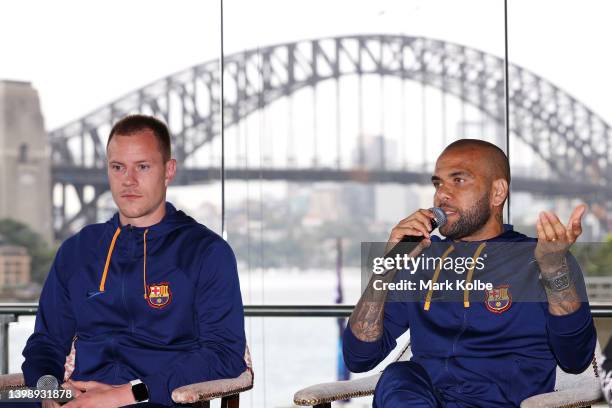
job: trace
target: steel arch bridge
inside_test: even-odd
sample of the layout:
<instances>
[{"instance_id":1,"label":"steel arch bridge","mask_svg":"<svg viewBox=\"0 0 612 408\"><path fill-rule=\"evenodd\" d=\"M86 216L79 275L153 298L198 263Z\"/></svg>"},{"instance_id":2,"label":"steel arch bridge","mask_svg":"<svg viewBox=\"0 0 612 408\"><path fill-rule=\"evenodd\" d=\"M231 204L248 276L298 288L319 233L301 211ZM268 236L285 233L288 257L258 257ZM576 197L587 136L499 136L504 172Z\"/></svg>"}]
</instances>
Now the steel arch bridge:
<instances>
[{"instance_id":1,"label":"steel arch bridge","mask_svg":"<svg viewBox=\"0 0 612 408\"><path fill-rule=\"evenodd\" d=\"M303 88L312 87L321 82L349 75L380 75L415 81L436 88L478 109L501 126L505 121L503 59L466 46L428 38L383 34L379 35L354 35L279 44L225 56L223 116L220 107L219 60L209 61L158 80L128 94L91 113L49 133L52 155L52 183L62 187L73 186L80 201L80 211L67 218L63 200L54 213L59 237L66 236L76 221L95 222L97 200L108 188L105 173L105 138L114 122L128 113L147 112L164 119L174 133L173 150L181 168L176 184L195 184L220 178L219 167L200 168L189 165L189 159L201 148L219 136L221 128L235 125L252 113ZM550 180L514 177L513 190L553 195L578 196L591 202L606 204L612 200L611 127L597 115L570 95L538 75L516 65L509 65L510 130L545 161L557 178ZM271 180L320 181L343 181L356 180L378 182L423 183L429 178L424 173L399 170L365 170L358 168L271 168L265 169L226 168L226 179L261 178ZM94 187L93 197L86 198L85 186Z\"/></svg>"}]
</instances>

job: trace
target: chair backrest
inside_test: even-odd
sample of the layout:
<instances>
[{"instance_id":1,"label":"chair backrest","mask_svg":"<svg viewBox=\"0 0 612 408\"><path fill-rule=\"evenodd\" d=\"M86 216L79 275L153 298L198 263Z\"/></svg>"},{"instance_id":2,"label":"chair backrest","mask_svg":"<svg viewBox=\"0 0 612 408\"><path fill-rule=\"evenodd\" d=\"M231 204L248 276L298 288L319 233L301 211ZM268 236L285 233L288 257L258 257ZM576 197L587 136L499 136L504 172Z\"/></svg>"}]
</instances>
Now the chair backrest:
<instances>
[{"instance_id":1,"label":"chair backrest","mask_svg":"<svg viewBox=\"0 0 612 408\"><path fill-rule=\"evenodd\" d=\"M245 353L244 357L246 366L247 366L247 370L249 370L252 374L253 372L252 359L251 357L249 348L247 343L245 349Z\"/></svg>"},{"instance_id":2,"label":"chair backrest","mask_svg":"<svg viewBox=\"0 0 612 408\"><path fill-rule=\"evenodd\" d=\"M76 335L73 339L71 346L71 350L69 354L67 355L66 360L64 367L65 369L64 378L64 382L68 380L71 376L74 370L75 366L75 358L76 352L75 347Z\"/></svg>"},{"instance_id":3,"label":"chair backrest","mask_svg":"<svg viewBox=\"0 0 612 408\"><path fill-rule=\"evenodd\" d=\"M564 372L558 365L557 367L556 374L555 391L571 389L580 387L581 388L589 387L600 390L600 382L599 380L600 370L597 363L602 360L601 348L599 342L597 342L592 364L586 370L579 374L572 374Z\"/></svg>"},{"instance_id":4,"label":"chair backrest","mask_svg":"<svg viewBox=\"0 0 612 408\"><path fill-rule=\"evenodd\" d=\"M400 351L396 357L394 361L407 361L411 359L412 355L410 337L408 337L408 339L405 345Z\"/></svg>"}]
</instances>

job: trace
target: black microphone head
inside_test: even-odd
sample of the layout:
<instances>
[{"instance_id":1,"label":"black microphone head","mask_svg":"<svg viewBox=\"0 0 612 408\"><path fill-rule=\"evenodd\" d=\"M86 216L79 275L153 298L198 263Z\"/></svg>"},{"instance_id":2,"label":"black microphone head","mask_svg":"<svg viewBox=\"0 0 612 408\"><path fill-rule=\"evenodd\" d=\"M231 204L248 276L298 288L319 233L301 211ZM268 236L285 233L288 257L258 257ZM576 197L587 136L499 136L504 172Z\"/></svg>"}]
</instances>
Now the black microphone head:
<instances>
[{"instance_id":1,"label":"black microphone head","mask_svg":"<svg viewBox=\"0 0 612 408\"><path fill-rule=\"evenodd\" d=\"M445 225L447 221L447 217L445 213L441 208L437 207L433 207L429 210L433 212L435 218L432 221L432 225L433 229L439 228Z\"/></svg>"},{"instance_id":2,"label":"black microphone head","mask_svg":"<svg viewBox=\"0 0 612 408\"><path fill-rule=\"evenodd\" d=\"M42 390L55 390L59 389L59 383L57 379L57 378L52 375L44 375L39 378L36 385L36 388Z\"/></svg>"}]
</instances>

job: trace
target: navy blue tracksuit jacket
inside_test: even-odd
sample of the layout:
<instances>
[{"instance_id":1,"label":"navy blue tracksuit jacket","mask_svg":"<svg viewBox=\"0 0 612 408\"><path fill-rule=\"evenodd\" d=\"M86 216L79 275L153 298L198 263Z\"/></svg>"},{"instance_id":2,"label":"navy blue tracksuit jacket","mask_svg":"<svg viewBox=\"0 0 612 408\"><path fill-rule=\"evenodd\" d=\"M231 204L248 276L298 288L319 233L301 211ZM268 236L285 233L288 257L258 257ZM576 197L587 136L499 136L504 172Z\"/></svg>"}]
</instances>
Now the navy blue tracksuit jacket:
<instances>
[{"instance_id":1,"label":"navy blue tracksuit jacket","mask_svg":"<svg viewBox=\"0 0 612 408\"><path fill-rule=\"evenodd\" d=\"M422 366L429 376L437 394L444 400L460 406L473 407L518 407L522 400L536 394L553 391L557 363L565 371L575 373L583 372L591 363L596 342L596 335L584 288L584 283L579 267L572 256L568 261L574 281L584 300L579 309L570 315L554 316L549 313L544 291L539 280L539 271L533 257L536 240L514 231L507 224L503 234L491 240L466 244L445 241L432 245L431 251L465 254L468 247L473 254L475 248L482 246L481 253L486 259L484 270L474 273L473 279L494 282L497 290L506 288L505 295L496 302L484 296L482 291L466 293L464 300L451 302L431 296L428 303L426 297L413 301L387 301L384 312L384 332L382 338L374 342L363 342L356 338L348 325L344 333L343 348L345 362L351 371L362 372L370 370L383 360L396 345L396 339L410 328L412 360ZM540 302L528 295L530 289L540 292Z\"/></svg>"},{"instance_id":2,"label":"navy blue tracksuit jacket","mask_svg":"<svg viewBox=\"0 0 612 408\"><path fill-rule=\"evenodd\" d=\"M76 360L72 378L76 380L92 380L115 385L139 378L148 386L151 402L172 405L171 394L173 389L191 383L239 376L246 368L244 360L245 347L244 318L235 257L230 247L222 238L166 202L166 214L160 223L147 228L120 225L118 213L106 223L88 226L64 242L57 254L42 291L34 332L28 340L23 353L25 360L22 367L27 386L33 387L42 375L53 375L63 380L65 360L75 336Z\"/></svg>"}]
</instances>

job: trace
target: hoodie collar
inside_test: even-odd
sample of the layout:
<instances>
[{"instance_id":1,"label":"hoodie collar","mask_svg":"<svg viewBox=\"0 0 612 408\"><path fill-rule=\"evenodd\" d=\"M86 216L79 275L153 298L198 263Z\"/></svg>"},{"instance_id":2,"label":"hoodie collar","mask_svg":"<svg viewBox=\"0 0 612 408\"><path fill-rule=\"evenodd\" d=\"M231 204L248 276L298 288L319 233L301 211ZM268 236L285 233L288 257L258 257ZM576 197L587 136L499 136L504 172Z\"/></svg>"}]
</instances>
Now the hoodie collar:
<instances>
[{"instance_id":1,"label":"hoodie collar","mask_svg":"<svg viewBox=\"0 0 612 408\"><path fill-rule=\"evenodd\" d=\"M148 237L163 235L193 220L182 211L178 210L169 202L165 202L165 215L159 222L153 225L145 227L138 227L130 225L121 225L120 221L119 212L116 212L111 219L106 222L111 225L113 232L118 228L124 229L128 228L133 232L142 235L148 230Z\"/></svg>"},{"instance_id":2,"label":"hoodie collar","mask_svg":"<svg viewBox=\"0 0 612 408\"><path fill-rule=\"evenodd\" d=\"M166 213L160 222L148 227L142 227L124 226L120 225L119 213L117 212L107 223L111 225L114 231L113 237L107 251L106 260L99 286L99 290L90 296L95 296L104 293L106 288L106 283L116 242L123 229L130 228L132 232L136 232L138 235L142 235L143 249L143 296L145 300L148 298L148 287L146 274L147 268L147 236L156 233L161 235L194 221L191 217L186 216L182 211L177 211L171 203L166 202Z\"/></svg>"}]
</instances>

